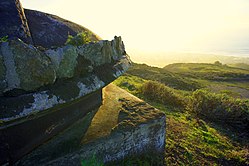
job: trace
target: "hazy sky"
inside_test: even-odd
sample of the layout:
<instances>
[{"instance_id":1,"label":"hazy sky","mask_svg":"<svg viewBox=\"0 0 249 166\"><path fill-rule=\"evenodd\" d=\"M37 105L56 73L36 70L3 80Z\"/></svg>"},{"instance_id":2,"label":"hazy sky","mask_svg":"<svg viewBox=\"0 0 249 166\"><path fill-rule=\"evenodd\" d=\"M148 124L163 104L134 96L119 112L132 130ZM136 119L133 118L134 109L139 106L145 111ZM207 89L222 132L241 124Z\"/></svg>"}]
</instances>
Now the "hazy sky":
<instances>
[{"instance_id":1,"label":"hazy sky","mask_svg":"<svg viewBox=\"0 0 249 166\"><path fill-rule=\"evenodd\" d=\"M145 51L185 51L198 52L212 49L221 51L227 49L233 51L237 49L240 50L249 48L249 0L122 0L34 0L21 0L23 7L34 9L54 14L73 21L90 29L104 39L111 39L116 35L121 35L125 43L127 50L132 53L136 50Z\"/></svg>"}]
</instances>

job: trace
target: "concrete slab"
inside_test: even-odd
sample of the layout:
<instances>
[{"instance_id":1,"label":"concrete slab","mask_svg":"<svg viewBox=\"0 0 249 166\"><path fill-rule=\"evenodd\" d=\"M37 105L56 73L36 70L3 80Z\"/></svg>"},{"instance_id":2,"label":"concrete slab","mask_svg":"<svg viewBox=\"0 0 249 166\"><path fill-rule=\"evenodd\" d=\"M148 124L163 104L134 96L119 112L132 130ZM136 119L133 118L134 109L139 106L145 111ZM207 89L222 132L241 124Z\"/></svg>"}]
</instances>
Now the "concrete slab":
<instances>
[{"instance_id":1,"label":"concrete slab","mask_svg":"<svg viewBox=\"0 0 249 166\"><path fill-rule=\"evenodd\" d=\"M97 112L84 117L86 120L82 119L80 123L77 122L69 128L43 145L32 152L17 163L17 165L70 165L80 165L81 161L90 159L94 156L99 160L105 163L121 160L129 157L144 156L157 156L161 160L158 160L159 165L164 162L165 136L166 132L166 125L165 114L122 89L112 84L110 84L103 89L103 102ZM61 154L58 153L59 150Z\"/></svg>"}]
</instances>

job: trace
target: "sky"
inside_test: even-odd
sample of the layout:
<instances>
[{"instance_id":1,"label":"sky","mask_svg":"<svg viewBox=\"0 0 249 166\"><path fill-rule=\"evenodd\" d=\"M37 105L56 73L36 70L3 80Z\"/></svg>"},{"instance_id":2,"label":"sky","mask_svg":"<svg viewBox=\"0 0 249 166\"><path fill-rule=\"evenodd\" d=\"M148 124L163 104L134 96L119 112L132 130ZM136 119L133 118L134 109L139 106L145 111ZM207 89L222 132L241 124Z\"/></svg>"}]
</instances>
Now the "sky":
<instances>
[{"instance_id":1,"label":"sky","mask_svg":"<svg viewBox=\"0 0 249 166\"><path fill-rule=\"evenodd\" d=\"M84 26L91 30L102 38L110 40L116 35L121 36L125 44L128 53L144 52L148 51L153 52L210 52L238 54L249 54L249 0L122 0L55 0L20 0L24 8L34 9L54 14L75 22Z\"/></svg>"}]
</instances>

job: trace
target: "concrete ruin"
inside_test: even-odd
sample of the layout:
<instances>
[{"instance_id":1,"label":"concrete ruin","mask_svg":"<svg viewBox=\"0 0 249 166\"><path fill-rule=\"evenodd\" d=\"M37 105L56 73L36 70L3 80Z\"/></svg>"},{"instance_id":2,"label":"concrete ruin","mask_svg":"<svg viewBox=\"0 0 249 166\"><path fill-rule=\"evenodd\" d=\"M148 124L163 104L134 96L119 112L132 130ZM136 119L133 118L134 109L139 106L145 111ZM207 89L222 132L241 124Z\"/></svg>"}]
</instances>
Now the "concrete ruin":
<instances>
[{"instance_id":1,"label":"concrete ruin","mask_svg":"<svg viewBox=\"0 0 249 166\"><path fill-rule=\"evenodd\" d=\"M130 156L155 153L163 159L165 140L165 115L142 101L113 85L103 88L120 76L130 67L131 61L125 50L124 44L121 38L115 36L112 41L102 40L91 31L90 43L78 45L65 44L69 34L74 36L79 33L90 32L88 29L76 24L53 15L31 10L24 10L18 0L1 0L0 5L0 38L6 37L8 39L0 42L0 164L13 165L50 165L68 165L79 165L81 161L95 155L105 163L123 159ZM96 126L93 120L97 118L103 122ZM111 112L112 117L106 117ZM98 116L99 113L106 116ZM104 122L108 119L112 121Z\"/></svg>"}]
</instances>

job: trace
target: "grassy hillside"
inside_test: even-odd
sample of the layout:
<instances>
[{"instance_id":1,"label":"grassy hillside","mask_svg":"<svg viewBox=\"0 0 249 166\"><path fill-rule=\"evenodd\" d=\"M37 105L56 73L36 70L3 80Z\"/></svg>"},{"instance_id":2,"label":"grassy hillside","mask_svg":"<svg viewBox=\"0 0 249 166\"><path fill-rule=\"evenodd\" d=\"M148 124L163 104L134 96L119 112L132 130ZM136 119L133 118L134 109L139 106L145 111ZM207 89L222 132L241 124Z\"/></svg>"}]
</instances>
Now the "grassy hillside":
<instances>
[{"instance_id":1,"label":"grassy hillside","mask_svg":"<svg viewBox=\"0 0 249 166\"><path fill-rule=\"evenodd\" d=\"M242 74L248 75L249 71L225 66L217 66L210 64L174 64L166 69L157 68L144 65L134 64L128 73L116 80L114 83L135 95L143 99L150 104L166 113L167 117L167 127L165 159L167 165L249 165L249 134L247 130L249 127L249 102L248 98L241 99L240 92L235 96L231 90L226 87L242 88L249 87L247 82L236 82L235 79L223 79L218 81L202 76L218 71L230 74L236 73L236 78ZM210 85L222 86L221 90L214 93ZM194 88L187 88L191 83L194 83ZM192 71L197 73L196 76L191 75Z\"/></svg>"},{"instance_id":2,"label":"grassy hillside","mask_svg":"<svg viewBox=\"0 0 249 166\"><path fill-rule=\"evenodd\" d=\"M230 67L226 65L218 64L198 63L179 63L175 64L171 64L164 67L165 70L175 73L179 74L182 76L194 78L198 78L205 79L220 81L234 81L232 80L239 81L248 81L249 79L249 70L231 67Z\"/></svg>"},{"instance_id":3,"label":"grassy hillside","mask_svg":"<svg viewBox=\"0 0 249 166\"><path fill-rule=\"evenodd\" d=\"M141 78L149 80L153 80L161 82L170 87L183 90L194 90L200 88L201 86L198 82L194 81L191 79L184 77L180 76L179 74L168 71L161 68L155 67L151 67L145 64L138 64L134 63L132 67L127 73L136 76L141 77Z\"/></svg>"},{"instance_id":4,"label":"grassy hillside","mask_svg":"<svg viewBox=\"0 0 249 166\"><path fill-rule=\"evenodd\" d=\"M235 67L235 68L239 68L249 70L249 64L243 63L236 63L234 64L228 64L228 66Z\"/></svg>"}]
</instances>

